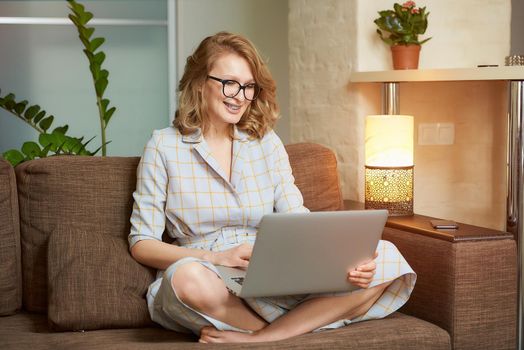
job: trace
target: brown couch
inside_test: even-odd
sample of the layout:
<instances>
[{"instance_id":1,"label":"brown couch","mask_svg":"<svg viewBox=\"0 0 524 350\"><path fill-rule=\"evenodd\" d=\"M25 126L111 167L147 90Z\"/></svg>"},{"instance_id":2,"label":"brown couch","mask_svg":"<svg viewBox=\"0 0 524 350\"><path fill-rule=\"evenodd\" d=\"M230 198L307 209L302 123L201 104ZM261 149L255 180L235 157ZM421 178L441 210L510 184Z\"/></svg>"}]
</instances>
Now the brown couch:
<instances>
[{"instance_id":1,"label":"brown couch","mask_svg":"<svg viewBox=\"0 0 524 350\"><path fill-rule=\"evenodd\" d=\"M61 156L30 161L13 168L6 162L0 160L0 316L0 349L185 349L237 349L244 348L259 349L510 349L515 347L516 293L516 250L514 240L503 235L490 239L477 239L473 241L449 241L430 234L399 228L385 228L384 238L394 242L418 274L418 281L411 299L401 310L384 319L358 323L341 329L305 335L277 342L248 345L208 345L196 343L196 336L164 330L152 323L148 316L145 297L147 287L154 277L154 271L134 261L128 253L127 238L138 157L65 157ZM297 184L304 194L306 206L314 210L338 210L343 208L334 154L324 147L313 144L295 144L287 147Z\"/></svg>"}]
</instances>

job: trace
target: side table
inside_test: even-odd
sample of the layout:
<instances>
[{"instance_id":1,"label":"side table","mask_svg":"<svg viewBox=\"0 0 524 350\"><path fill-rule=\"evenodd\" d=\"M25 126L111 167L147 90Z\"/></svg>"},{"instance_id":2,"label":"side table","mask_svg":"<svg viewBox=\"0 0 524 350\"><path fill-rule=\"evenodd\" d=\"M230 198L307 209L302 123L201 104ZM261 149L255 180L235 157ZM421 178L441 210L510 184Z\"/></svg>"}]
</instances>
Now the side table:
<instances>
[{"instance_id":1,"label":"side table","mask_svg":"<svg viewBox=\"0 0 524 350\"><path fill-rule=\"evenodd\" d=\"M435 218L416 214L411 216L389 218L381 238L394 243L418 276L415 288L409 300L399 311L433 323L444 329L450 334L452 349L514 349L517 342L517 302L518 298L517 283L517 249L514 237L511 233L460 223L457 230L434 230L428 221ZM365 209L363 203L352 201L344 201L345 210Z\"/></svg>"}]
</instances>

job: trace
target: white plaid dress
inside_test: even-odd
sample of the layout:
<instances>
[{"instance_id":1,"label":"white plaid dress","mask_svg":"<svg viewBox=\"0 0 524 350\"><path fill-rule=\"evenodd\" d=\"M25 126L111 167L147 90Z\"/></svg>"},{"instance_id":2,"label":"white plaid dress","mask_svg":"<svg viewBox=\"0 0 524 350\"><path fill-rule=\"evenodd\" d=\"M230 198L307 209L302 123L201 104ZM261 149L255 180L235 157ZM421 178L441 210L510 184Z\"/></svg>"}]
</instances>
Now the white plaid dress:
<instances>
[{"instance_id":1,"label":"white plaid dress","mask_svg":"<svg viewBox=\"0 0 524 350\"><path fill-rule=\"evenodd\" d=\"M216 251L223 251L244 242L254 243L258 225L263 215L274 212L307 212L300 192L295 185L287 154L281 141L272 130L262 140L249 140L246 134L235 128L231 178L230 182L213 156L200 131L187 135L181 135L175 127L155 131L147 144L137 171L137 186L133 196L135 201L131 218L130 247L140 240L152 239L161 240L164 229L174 239L173 243L181 246ZM180 266L189 262L198 261L219 275L214 265L209 262L193 258L179 259L164 271L159 271L156 280L149 288L147 296L148 305L152 320L169 329L180 331L191 331L198 335L203 326L212 325L221 330L239 330L231 326L197 311L180 301L170 283L174 271ZM341 320L321 328L337 328L353 322L384 317L398 309L407 301L416 281L416 275L393 244L386 241L380 241L378 248L377 269L371 286L394 280L381 297L365 315L352 320ZM295 296L245 299L251 308L267 321L271 322L301 302L317 295L297 295Z\"/></svg>"}]
</instances>

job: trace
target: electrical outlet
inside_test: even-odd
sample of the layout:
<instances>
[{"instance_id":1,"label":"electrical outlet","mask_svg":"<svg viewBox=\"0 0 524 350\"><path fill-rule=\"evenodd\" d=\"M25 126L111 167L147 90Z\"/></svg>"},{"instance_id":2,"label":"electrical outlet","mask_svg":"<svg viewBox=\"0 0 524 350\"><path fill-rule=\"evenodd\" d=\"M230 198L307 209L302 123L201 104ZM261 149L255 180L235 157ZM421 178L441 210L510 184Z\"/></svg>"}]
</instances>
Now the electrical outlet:
<instances>
[{"instance_id":1,"label":"electrical outlet","mask_svg":"<svg viewBox=\"0 0 524 350\"><path fill-rule=\"evenodd\" d=\"M418 145L452 145L454 141L455 132L453 123L421 123L418 127Z\"/></svg>"}]
</instances>

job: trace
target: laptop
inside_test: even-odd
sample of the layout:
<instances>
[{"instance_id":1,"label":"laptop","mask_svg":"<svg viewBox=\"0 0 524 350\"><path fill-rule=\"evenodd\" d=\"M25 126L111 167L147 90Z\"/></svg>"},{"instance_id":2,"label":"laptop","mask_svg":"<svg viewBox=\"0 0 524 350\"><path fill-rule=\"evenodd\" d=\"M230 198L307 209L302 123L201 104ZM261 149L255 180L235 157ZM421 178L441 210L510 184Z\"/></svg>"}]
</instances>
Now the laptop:
<instances>
[{"instance_id":1,"label":"laptop","mask_svg":"<svg viewBox=\"0 0 524 350\"><path fill-rule=\"evenodd\" d=\"M348 291L360 289L347 281L347 273L363 262L373 257L388 216L387 210L357 210L349 211L298 213L274 213L263 216L259 228L247 270L222 266L217 266L229 290L234 294L243 298L301 294Z\"/></svg>"}]
</instances>

